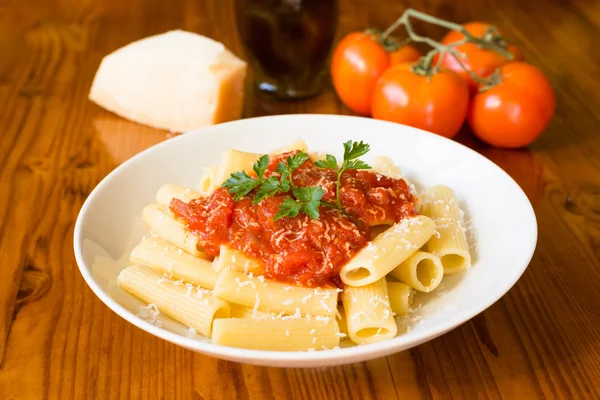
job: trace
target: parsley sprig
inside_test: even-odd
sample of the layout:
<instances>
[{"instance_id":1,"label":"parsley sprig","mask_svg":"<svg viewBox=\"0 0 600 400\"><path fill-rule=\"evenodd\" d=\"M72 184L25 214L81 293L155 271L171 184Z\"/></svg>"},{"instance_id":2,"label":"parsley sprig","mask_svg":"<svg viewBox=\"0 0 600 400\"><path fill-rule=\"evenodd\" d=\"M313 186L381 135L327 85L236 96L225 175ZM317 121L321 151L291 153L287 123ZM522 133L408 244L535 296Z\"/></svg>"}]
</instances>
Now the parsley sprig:
<instances>
[{"instance_id":1,"label":"parsley sprig","mask_svg":"<svg viewBox=\"0 0 600 400\"><path fill-rule=\"evenodd\" d=\"M343 211L340 195L341 178L344 171L352 169L359 170L371 169L371 167L358 158L369 152L370 146L362 141L358 142L348 141L344 145L344 157L341 166L339 166L336 157L330 154L326 154L325 160L319 160L315 162L315 165L320 168L330 168L337 172L336 191L336 200L338 208Z\"/></svg>"},{"instance_id":2,"label":"parsley sprig","mask_svg":"<svg viewBox=\"0 0 600 400\"><path fill-rule=\"evenodd\" d=\"M284 217L294 217L302 213L315 220L319 219L319 205L337 209L350 218L352 217L342 208L340 194L341 178L344 171L352 169L370 169L371 167L358 158L367 153L370 149L369 145L362 142L347 141L344 145L344 158L340 167L337 160L332 154L327 154L325 160L316 161L315 165L320 168L331 168L337 173L336 190L336 205L322 200L325 191L321 188L312 186L300 187L295 187L292 177L293 172L306 162L309 158L308 154L301 151L292 156L288 156L285 162L279 162L275 171L280 175L265 178L265 173L270 161L269 155L264 155L253 165L253 169L256 174L256 178L252 178L244 171L233 173L222 185L234 196L234 200L238 201L256 189L253 199L253 204L256 204L268 197L281 193L291 193L294 197L288 197L283 201L274 217L274 221Z\"/></svg>"},{"instance_id":3,"label":"parsley sprig","mask_svg":"<svg viewBox=\"0 0 600 400\"><path fill-rule=\"evenodd\" d=\"M321 200L324 194L323 188L315 187L304 187L292 189L292 192L296 199L286 198L279 208L278 213L274 216L274 220L277 220L286 216L293 217L297 216L301 212L307 215L312 219L317 220L320 214L319 215L318 207L322 204Z\"/></svg>"},{"instance_id":4,"label":"parsley sprig","mask_svg":"<svg viewBox=\"0 0 600 400\"><path fill-rule=\"evenodd\" d=\"M238 201L243 197L249 194L254 189L260 185L265 183L264 174L269 163L269 155L264 155L259 158L259 160L253 164L253 169L257 175L256 179L252 178L244 171L232 173L230 177L224 182L222 186L228 189L230 194L234 195L234 200Z\"/></svg>"}]
</instances>

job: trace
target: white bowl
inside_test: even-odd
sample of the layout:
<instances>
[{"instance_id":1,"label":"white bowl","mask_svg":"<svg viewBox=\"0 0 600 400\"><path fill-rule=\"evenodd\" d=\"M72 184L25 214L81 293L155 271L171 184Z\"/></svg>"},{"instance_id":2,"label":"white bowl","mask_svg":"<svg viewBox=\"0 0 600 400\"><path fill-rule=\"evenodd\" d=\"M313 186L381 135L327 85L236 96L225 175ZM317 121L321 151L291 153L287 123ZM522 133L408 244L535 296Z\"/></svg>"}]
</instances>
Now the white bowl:
<instances>
[{"instance_id":1,"label":"white bowl","mask_svg":"<svg viewBox=\"0 0 600 400\"><path fill-rule=\"evenodd\" d=\"M519 186L497 166L479 154L451 140L410 127L365 118L323 115L285 115L242 120L210 127L165 141L137 155L113 171L93 190L80 211L74 231L75 256L83 277L98 297L117 314L138 327L154 335L194 351L229 360L259 365L292 367L327 366L363 361L401 351L437 337L463 323L489 307L510 289L524 272L534 252L537 236L537 225L532 206ZM290 352L246 350L210 344L209 340L196 335L187 337L187 328L165 317L159 327L137 316L142 303L116 286L115 280L120 270L126 266L129 252L147 231L140 220L143 206L154 202L156 192L162 184L173 182L197 187L202 167L218 163L222 151L229 148L265 153L298 138L305 139L311 151L341 152L342 143L350 139L368 141L372 149L365 160L378 155L388 155L403 171L405 175L423 187L435 184L446 184L454 189L467 214L473 246L473 267L464 273L445 277L443 285L432 294L420 297L423 307L409 322L411 329L406 333L380 343L315 352Z\"/></svg>"}]
</instances>

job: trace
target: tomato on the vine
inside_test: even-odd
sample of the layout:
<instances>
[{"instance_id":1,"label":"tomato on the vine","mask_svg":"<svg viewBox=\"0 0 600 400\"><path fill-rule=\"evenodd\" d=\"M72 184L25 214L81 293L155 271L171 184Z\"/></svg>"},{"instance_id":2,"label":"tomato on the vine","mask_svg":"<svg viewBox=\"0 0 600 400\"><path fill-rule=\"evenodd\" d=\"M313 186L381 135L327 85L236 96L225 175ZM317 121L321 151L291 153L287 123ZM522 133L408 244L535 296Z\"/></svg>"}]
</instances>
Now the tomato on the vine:
<instances>
[{"instance_id":1,"label":"tomato on the vine","mask_svg":"<svg viewBox=\"0 0 600 400\"><path fill-rule=\"evenodd\" d=\"M472 43L467 43L453 47L459 52L465 55L459 59L465 67L477 75L484 78L490 75L500 66L510 61L507 57L495 51L481 48L476 44ZM469 74L468 74L452 54L446 53L442 61L442 66L455 72L461 76L467 84L472 95L477 91L477 84ZM490 28L494 28L490 24L479 22L469 22L462 26L472 35L476 37L482 38ZM464 39L464 35L458 31L449 31L442 40L440 44L447 45L457 42ZM515 45L508 44L506 50L513 55L513 61L517 61L522 60L522 55L519 49Z\"/></svg>"},{"instance_id":2,"label":"tomato on the vine","mask_svg":"<svg viewBox=\"0 0 600 400\"><path fill-rule=\"evenodd\" d=\"M493 76L491 87L475 95L469 108L468 122L472 131L483 141L493 146L505 148L517 148L525 146L533 142L539 137L550 121L555 109L555 95L549 81L539 69L530 64L523 62L511 62L499 67L499 74Z\"/></svg>"},{"instance_id":3,"label":"tomato on the vine","mask_svg":"<svg viewBox=\"0 0 600 400\"><path fill-rule=\"evenodd\" d=\"M408 44L406 44L389 54L390 56L391 65L397 65L403 63L410 62L414 62L418 60L422 56L420 52L414 47Z\"/></svg>"},{"instance_id":4,"label":"tomato on the vine","mask_svg":"<svg viewBox=\"0 0 600 400\"><path fill-rule=\"evenodd\" d=\"M373 35L363 32L353 32L344 37L335 48L331 64L331 76L335 90L343 103L355 112L365 116L370 114L372 92L378 78L390 65L390 55L376 40Z\"/></svg>"},{"instance_id":5,"label":"tomato on the vine","mask_svg":"<svg viewBox=\"0 0 600 400\"><path fill-rule=\"evenodd\" d=\"M389 68L379 79L373 93L372 114L374 118L396 122L420 128L450 138L456 135L464 122L467 114L469 99L469 92L463 80L455 72L444 70L434 73L430 76L420 74L414 71L411 63L405 63Z\"/></svg>"}]
</instances>

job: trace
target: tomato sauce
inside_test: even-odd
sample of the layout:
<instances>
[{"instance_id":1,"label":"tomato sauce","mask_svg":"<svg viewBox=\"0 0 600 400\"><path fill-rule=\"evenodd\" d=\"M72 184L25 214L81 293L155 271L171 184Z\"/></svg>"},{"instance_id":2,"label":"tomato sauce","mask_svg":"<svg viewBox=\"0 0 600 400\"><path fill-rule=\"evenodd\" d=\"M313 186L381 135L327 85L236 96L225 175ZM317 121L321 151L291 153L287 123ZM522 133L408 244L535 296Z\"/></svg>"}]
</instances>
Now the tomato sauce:
<instances>
[{"instance_id":1,"label":"tomato sauce","mask_svg":"<svg viewBox=\"0 0 600 400\"><path fill-rule=\"evenodd\" d=\"M406 217L415 215L414 207L416 200L404 180L391 178L366 170L349 170L342 175L340 189L340 200L345 211L352 216L351 220L338 210L323 206L319 207L320 218L314 221L302 213L295 217L285 217L278 220L273 219L281 204L290 195L280 194L267 198L255 205L249 196L236 202L226 188L218 188L211 196L186 203L176 199L171 200L170 208L178 218L188 225L188 229L198 235L200 244L208 255L218 256L220 245L227 244L247 255L265 261L265 277L306 286L341 286L339 271L369 240L369 226L398 222ZM336 188L337 174L334 170L317 168L310 159L293 173L293 181L296 187L319 186L324 190L323 200L336 204ZM273 175L278 163L294 152L272 158L265 176Z\"/></svg>"}]
</instances>

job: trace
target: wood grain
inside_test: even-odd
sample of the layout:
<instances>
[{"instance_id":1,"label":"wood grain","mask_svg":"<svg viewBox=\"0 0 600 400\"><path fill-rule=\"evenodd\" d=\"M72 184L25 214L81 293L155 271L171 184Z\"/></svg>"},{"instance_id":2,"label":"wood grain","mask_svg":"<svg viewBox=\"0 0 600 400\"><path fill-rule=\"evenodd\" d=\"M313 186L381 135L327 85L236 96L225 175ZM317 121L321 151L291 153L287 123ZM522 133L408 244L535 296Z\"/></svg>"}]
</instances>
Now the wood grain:
<instances>
[{"instance_id":1,"label":"wood grain","mask_svg":"<svg viewBox=\"0 0 600 400\"><path fill-rule=\"evenodd\" d=\"M0 0L0 267L0 399L76 398L141 399L169 398L214 399L290 399L600 398L600 134L600 81L596 78L600 55L594 47L600 37L600 9L595 1L492 0L471 2L429 1L341 0L338 36L353 30L387 25L408 6L460 22L483 19L499 25L523 50L527 59L545 71L557 92L558 113L541 139L527 150L505 151L485 147L464 130L458 138L504 168L523 188L536 209L539 226L538 250L525 274L508 294L485 312L442 337L405 352L372 361L340 367L315 369L275 369L236 364L196 354L151 336L120 319L93 295L77 270L72 249L73 226L79 209L92 188L113 168L141 150L170 137L168 133L130 123L93 105L85 97L102 56L133 40L179 27L219 39L238 56L243 54L234 26L231 0L103 0ZM327 113L350 114L330 89L308 101L279 103L257 98L248 84L244 116L286 113ZM440 29L418 25L424 33L442 35Z\"/></svg>"}]
</instances>

